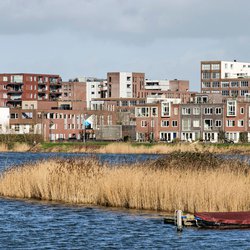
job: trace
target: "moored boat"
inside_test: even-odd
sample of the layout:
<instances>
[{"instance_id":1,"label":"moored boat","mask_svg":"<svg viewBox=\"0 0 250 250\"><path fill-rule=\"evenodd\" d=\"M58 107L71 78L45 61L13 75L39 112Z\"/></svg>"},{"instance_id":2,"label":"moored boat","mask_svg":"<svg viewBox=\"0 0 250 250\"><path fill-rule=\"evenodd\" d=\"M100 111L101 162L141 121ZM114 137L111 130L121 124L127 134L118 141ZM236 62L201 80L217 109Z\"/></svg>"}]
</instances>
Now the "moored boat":
<instances>
[{"instance_id":1,"label":"moored boat","mask_svg":"<svg viewBox=\"0 0 250 250\"><path fill-rule=\"evenodd\" d=\"M250 212L198 212L194 214L197 226L201 228L220 229L233 229L246 228L250 228Z\"/></svg>"}]
</instances>

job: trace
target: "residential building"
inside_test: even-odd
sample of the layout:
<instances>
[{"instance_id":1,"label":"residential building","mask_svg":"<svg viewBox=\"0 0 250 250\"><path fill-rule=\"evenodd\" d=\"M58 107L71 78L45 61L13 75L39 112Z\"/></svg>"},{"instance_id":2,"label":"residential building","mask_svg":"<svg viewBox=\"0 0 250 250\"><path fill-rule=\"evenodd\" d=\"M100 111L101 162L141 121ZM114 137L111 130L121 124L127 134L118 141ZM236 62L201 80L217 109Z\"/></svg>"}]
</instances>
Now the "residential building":
<instances>
[{"instance_id":1,"label":"residential building","mask_svg":"<svg viewBox=\"0 0 250 250\"><path fill-rule=\"evenodd\" d=\"M8 74L2 73L4 74L0 74L0 106L3 107L7 106L12 108L13 107L22 107L22 101L56 101L61 98L61 79L59 75L41 74L22 73Z\"/></svg>"},{"instance_id":2,"label":"residential building","mask_svg":"<svg viewBox=\"0 0 250 250\"><path fill-rule=\"evenodd\" d=\"M224 99L231 97L245 97L246 94L250 93L250 63L238 62L236 60L232 61L201 61L201 92L204 93L221 94Z\"/></svg>"}]
</instances>

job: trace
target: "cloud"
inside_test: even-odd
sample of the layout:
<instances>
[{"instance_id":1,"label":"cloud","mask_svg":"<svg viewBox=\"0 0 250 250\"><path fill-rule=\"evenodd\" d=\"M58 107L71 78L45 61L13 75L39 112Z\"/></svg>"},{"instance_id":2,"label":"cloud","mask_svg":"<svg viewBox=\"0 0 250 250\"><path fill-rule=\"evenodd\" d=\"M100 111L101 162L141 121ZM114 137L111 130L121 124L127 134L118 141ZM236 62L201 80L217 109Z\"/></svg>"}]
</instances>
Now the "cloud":
<instances>
[{"instance_id":1,"label":"cloud","mask_svg":"<svg viewBox=\"0 0 250 250\"><path fill-rule=\"evenodd\" d=\"M130 0L123 1L119 0L34 0L30 1L24 0L1 0L0 5L1 16L0 17L0 35L35 34L47 34L51 32L59 32L62 30L70 34L76 34L82 38L91 37L99 38L127 43L144 43L151 42L157 39L209 38L214 39L237 36L246 37L246 29L250 15L249 11L250 5L250 1L240 0L222 0L218 1L214 0L207 1L193 0Z\"/></svg>"}]
</instances>

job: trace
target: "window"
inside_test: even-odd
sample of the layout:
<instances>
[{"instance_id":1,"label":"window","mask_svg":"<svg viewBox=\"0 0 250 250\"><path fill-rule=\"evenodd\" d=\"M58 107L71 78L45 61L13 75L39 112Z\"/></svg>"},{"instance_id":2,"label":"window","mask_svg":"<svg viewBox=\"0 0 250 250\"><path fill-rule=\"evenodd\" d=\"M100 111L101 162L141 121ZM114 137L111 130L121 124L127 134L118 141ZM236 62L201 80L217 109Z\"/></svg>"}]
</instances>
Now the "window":
<instances>
[{"instance_id":1,"label":"window","mask_svg":"<svg viewBox=\"0 0 250 250\"><path fill-rule=\"evenodd\" d=\"M158 116L158 109L156 108L151 108L151 116L156 117Z\"/></svg>"},{"instance_id":2,"label":"window","mask_svg":"<svg viewBox=\"0 0 250 250\"><path fill-rule=\"evenodd\" d=\"M244 107L241 107L240 110L240 114L244 114Z\"/></svg>"},{"instance_id":3,"label":"window","mask_svg":"<svg viewBox=\"0 0 250 250\"><path fill-rule=\"evenodd\" d=\"M202 75L202 79L210 79L211 77L211 76L210 72L203 72Z\"/></svg>"},{"instance_id":4,"label":"window","mask_svg":"<svg viewBox=\"0 0 250 250\"><path fill-rule=\"evenodd\" d=\"M7 76L3 76L3 81L6 82L8 81L8 77Z\"/></svg>"},{"instance_id":5,"label":"window","mask_svg":"<svg viewBox=\"0 0 250 250\"><path fill-rule=\"evenodd\" d=\"M193 114L195 115L199 115L200 113L200 108L198 107L194 107L193 110Z\"/></svg>"},{"instance_id":6,"label":"window","mask_svg":"<svg viewBox=\"0 0 250 250\"><path fill-rule=\"evenodd\" d=\"M20 129L20 128L19 124L16 124L15 127L15 131L19 131Z\"/></svg>"},{"instance_id":7,"label":"window","mask_svg":"<svg viewBox=\"0 0 250 250\"><path fill-rule=\"evenodd\" d=\"M222 108L218 107L215 108L215 113L216 115L220 115L222 112Z\"/></svg>"},{"instance_id":8,"label":"window","mask_svg":"<svg viewBox=\"0 0 250 250\"><path fill-rule=\"evenodd\" d=\"M141 123L141 127L146 127L147 125L147 121L146 120L142 120Z\"/></svg>"},{"instance_id":9,"label":"window","mask_svg":"<svg viewBox=\"0 0 250 250\"><path fill-rule=\"evenodd\" d=\"M219 88L220 86L220 82L212 82L212 87L215 88Z\"/></svg>"},{"instance_id":10,"label":"window","mask_svg":"<svg viewBox=\"0 0 250 250\"><path fill-rule=\"evenodd\" d=\"M220 120L215 120L215 127L221 127L222 125L222 121Z\"/></svg>"},{"instance_id":11,"label":"window","mask_svg":"<svg viewBox=\"0 0 250 250\"><path fill-rule=\"evenodd\" d=\"M174 120L173 122L172 120L172 127L177 127L178 126L178 122Z\"/></svg>"},{"instance_id":12,"label":"window","mask_svg":"<svg viewBox=\"0 0 250 250\"><path fill-rule=\"evenodd\" d=\"M244 127L244 120L238 120L238 127Z\"/></svg>"},{"instance_id":13,"label":"window","mask_svg":"<svg viewBox=\"0 0 250 250\"><path fill-rule=\"evenodd\" d=\"M227 116L236 116L236 100L230 100L232 101L227 101Z\"/></svg>"},{"instance_id":14,"label":"window","mask_svg":"<svg viewBox=\"0 0 250 250\"><path fill-rule=\"evenodd\" d=\"M191 108L182 108L182 114L185 115L190 115L191 113Z\"/></svg>"},{"instance_id":15,"label":"window","mask_svg":"<svg viewBox=\"0 0 250 250\"><path fill-rule=\"evenodd\" d=\"M239 82L236 82L232 81L231 83L231 87L239 87Z\"/></svg>"},{"instance_id":16,"label":"window","mask_svg":"<svg viewBox=\"0 0 250 250\"><path fill-rule=\"evenodd\" d=\"M241 96L245 96L248 92L248 90L241 90L240 94Z\"/></svg>"},{"instance_id":17,"label":"window","mask_svg":"<svg viewBox=\"0 0 250 250\"><path fill-rule=\"evenodd\" d=\"M10 116L11 119L18 119L18 113L12 113Z\"/></svg>"},{"instance_id":18,"label":"window","mask_svg":"<svg viewBox=\"0 0 250 250\"><path fill-rule=\"evenodd\" d=\"M202 64L202 70L210 70L210 64Z\"/></svg>"},{"instance_id":19,"label":"window","mask_svg":"<svg viewBox=\"0 0 250 250\"><path fill-rule=\"evenodd\" d=\"M229 96L229 90L222 90L222 96Z\"/></svg>"},{"instance_id":20,"label":"window","mask_svg":"<svg viewBox=\"0 0 250 250\"><path fill-rule=\"evenodd\" d=\"M219 79L220 77L220 73L217 73L213 72L212 74L212 78L215 79Z\"/></svg>"},{"instance_id":21,"label":"window","mask_svg":"<svg viewBox=\"0 0 250 250\"><path fill-rule=\"evenodd\" d=\"M210 88L211 87L211 83L209 82L202 82L202 87L205 88Z\"/></svg>"},{"instance_id":22,"label":"window","mask_svg":"<svg viewBox=\"0 0 250 250\"><path fill-rule=\"evenodd\" d=\"M169 121L167 120L162 120L161 123L161 127L168 127L169 125Z\"/></svg>"},{"instance_id":23,"label":"window","mask_svg":"<svg viewBox=\"0 0 250 250\"><path fill-rule=\"evenodd\" d=\"M213 112L213 108L209 107L210 108L204 108L204 114L209 115L211 115Z\"/></svg>"},{"instance_id":24,"label":"window","mask_svg":"<svg viewBox=\"0 0 250 250\"><path fill-rule=\"evenodd\" d=\"M219 70L220 68L220 64L212 64L212 70Z\"/></svg>"},{"instance_id":25,"label":"window","mask_svg":"<svg viewBox=\"0 0 250 250\"><path fill-rule=\"evenodd\" d=\"M241 87L248 87L248 81L241 81Z\"/></svg>"},{"instance_id":26,"label":"window","mask_svg":"<svg viewBox=\"0 0 250 250\"><path fill-rule=\"evenodd\" d=\"M236 97L238 96L238 90L231 90L231 96Z\"/></svg>"},{"instance_id":27,"label":"window","mask_svg":"<svg viewBox=\"0 0 250 250\"><path fill-rule=\"evenodd\" d=\"M204 130L212 130L213 122L213 120L209 119L205 119L204 122Z\"/></svg>"},{"instance_id":28,"label":"window","mask_svg":"<svg viewBox=\"0 0 250 250\"><path fill-rule=\"evenodd\" d=\"M136 109L137 110L136 113L137 111L137 116L140 117L149 117L149 108L147 107L144 107Z\"/></svg>"},{"instance_id":29,"label":"window","mask_svg":"<svg viewBox=\"0 0 250 250\"><path fill-rule=\"evenodd\" d=\"M200 127L200 121L198 120L193 120L193 127Z\"/></svg>"},{"instance_id":30,"label":"window","mask_svg":"<svg viewBox=\"0 0 250 250\"><path fill-rule=\"evenodd\" d=\"M170 116L170 103L168 102L162 102L161 105L161 116Z\"/></svg>"},{"instance_id":31,"label":"window","mask_svg":"<svg viewBox=\"0 0 250 250\"><path fill-rule=\"evenodd\" d=\"M191 130L191 120L189 119L183 119L182 122L182 130L185 131Z\"/></svg>"},{"instance_id":32,"label":"window","mask_svg":"<svg viewBox=\"0 0 250 250\"><path fill-rule=\"evenodd\" d=\"M235 125L235 121L233 120L227 120L226 123L227 127L234 127Z\"/></svg>"},{"instance_id":33,"label":"window","mask_svg":"<svg viewBox=\"0 0 250 250\"><path fill-rule=\"evenodd\" d=\"M229 82L222 82L222 88L228 88L229 86Z\"/></svg>"}]
</instances>

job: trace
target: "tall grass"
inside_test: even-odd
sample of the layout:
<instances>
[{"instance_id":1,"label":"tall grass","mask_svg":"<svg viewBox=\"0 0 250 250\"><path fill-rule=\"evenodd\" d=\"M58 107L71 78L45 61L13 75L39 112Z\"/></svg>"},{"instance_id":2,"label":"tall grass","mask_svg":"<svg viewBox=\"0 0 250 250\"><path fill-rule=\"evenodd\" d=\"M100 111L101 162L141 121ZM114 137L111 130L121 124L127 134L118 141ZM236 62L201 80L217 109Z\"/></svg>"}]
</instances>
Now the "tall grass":
<instances>
[{"instance_id":1,"label":"tall grass","mask_svg":"<svg viewBox=\"0 0 250 250\"><path fill-rule=\"evenodd\" d=\"M166 157L153 161L147 162L140 164L117 166L109 166L102 164L93 158L62 160L53 160L38 162L32 165L28 165L11 168L2 173L0 180L0 194L3 196L23 198L32 198L48 200L109 206L142 209L158 210L171 212L178 208L188 212L201 211L246 211L250 210L250 194L249 190L250 186L249 165L242 162L221 160L209 153L202 154L198 153L174 153Z\"/></svg>"}]
</instances>

